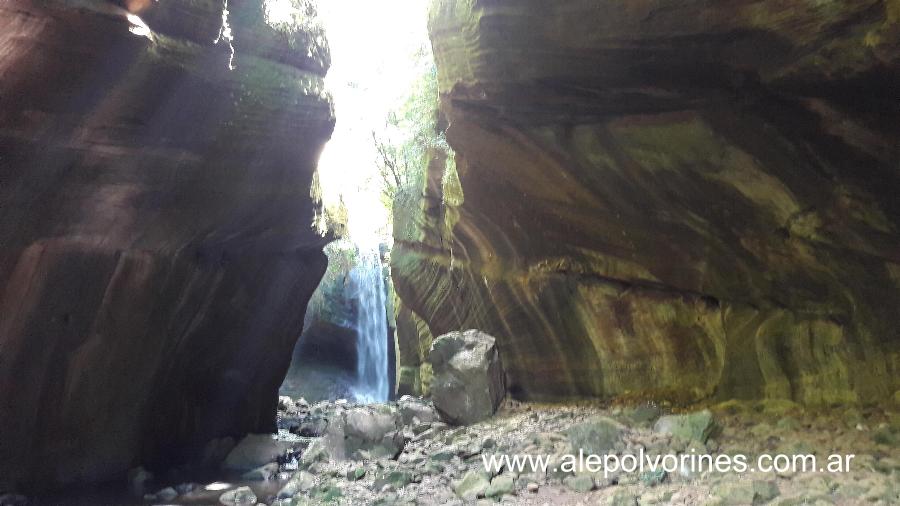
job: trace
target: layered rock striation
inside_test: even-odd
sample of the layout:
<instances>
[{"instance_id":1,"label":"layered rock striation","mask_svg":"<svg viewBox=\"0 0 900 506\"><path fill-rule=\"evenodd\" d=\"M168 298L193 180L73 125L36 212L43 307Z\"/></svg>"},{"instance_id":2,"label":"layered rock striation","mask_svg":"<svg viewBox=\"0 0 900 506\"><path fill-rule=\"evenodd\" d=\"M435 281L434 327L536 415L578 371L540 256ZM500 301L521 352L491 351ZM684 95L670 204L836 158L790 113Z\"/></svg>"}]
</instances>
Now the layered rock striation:
<instances>
[{"instance_id":1,"label":"layered rock striation","mask_svg":"<svg viewBox=\"0 0 900 506\"><path fill-rule=\"evenodd\" d=\"M895 1L829 2L731 1L576 1L440 0L432 8L430 31L438 69L448 140L456 154L456 174L433 163L423 186L422 208L392 253L394 283L402 304L398 326L402 348L421 349L422 341L454 329L477 328L496 336L513 395L529 399L626 396L665 398L687 402L708 398L788 398L809 404L882 401L900 386L900 338L894 318L900 303L900 118L894 89L900 76L900 5Z\"/></svg>"},{"instance_id":2,"label":"layered rock striation","mask_svg":"<svg viewBox=\"0 0 900 506\"><path fill-rule=\"evenodd\" d=\"M214 1L46 1L10 0L0 6L0 304L0 489L16 485L40 489L55 484L116 478L136 464L159 465L198 458L207 439L274 430L277 393L302 325L305 305L326 268L322 238L311 227L314 209L309 190L318 156L334 126L333 110L321 82L329 63L327 46L309 11L300 9L292 19L272 19L259 1L250 0Z\"/></svg>"}]
</instances>

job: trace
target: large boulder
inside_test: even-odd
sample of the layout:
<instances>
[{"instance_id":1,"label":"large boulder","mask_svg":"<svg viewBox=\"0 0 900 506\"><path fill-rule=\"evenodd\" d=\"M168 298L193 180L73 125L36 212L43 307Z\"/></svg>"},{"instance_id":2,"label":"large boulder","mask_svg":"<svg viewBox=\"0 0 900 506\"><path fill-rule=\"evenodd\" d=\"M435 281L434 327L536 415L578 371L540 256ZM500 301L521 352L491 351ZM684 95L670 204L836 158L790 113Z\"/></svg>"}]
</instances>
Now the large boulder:
<instances>
[{"instance_id":1,"label":"large boulder","mask_svg":"<svg viewBox=\"0 0 900 506\"><path fill-rule=\"evenodd\" d=\"M468 330L461 332L451 332L440 336L434 341L428 357L433 369L434 375L431 390L434 406L446 421L453 424L471 424L485 419L493 415L505 394L505 381L495 338L478 330Z\"/></svg>"}]
</instances>

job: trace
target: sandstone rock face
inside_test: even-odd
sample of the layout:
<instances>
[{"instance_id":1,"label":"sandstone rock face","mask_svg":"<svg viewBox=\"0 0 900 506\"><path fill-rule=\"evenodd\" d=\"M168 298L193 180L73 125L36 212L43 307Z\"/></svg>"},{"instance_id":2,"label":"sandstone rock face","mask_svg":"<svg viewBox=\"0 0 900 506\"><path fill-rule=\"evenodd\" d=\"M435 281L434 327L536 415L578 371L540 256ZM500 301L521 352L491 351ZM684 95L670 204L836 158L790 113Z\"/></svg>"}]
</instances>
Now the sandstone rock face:
<instances>
[{"instance_id":1,"label":"sandstone rock face","mask_svg":"<svg viewBox=\"0 0 900 506\"><path fill-rule=\"evenodd\" d=\"M397 330L428 328L400 335L401 349L414 349L418 340L460 328L479 328L497 337L512 394L524 399L628 395L689 401L707 397L788 398L807 404L881 400L890 396L900 381L900 343L894 317L900 301L900 120L891 89L900 72L900 13L894 1L792 2L743 0L680 2L445 0L434 3L430 25L450 143L456 154L456 174L431 166L423 191L422 212L396 243L392 258L395 287L407 316Z\"/></svg>"},{"instance_id":2,"label":"sandstone rock face","mask_svg":"<svg viewBox=\"0 0 900 506\"><path fill-rule=\"evenodd\" d=\"M472 424L483 420L493 415L506 393L502 365L494 338L478 330L469 330L462 332L450 332L439 337L434 341L428 359L435 373L431 390L434 406L446 422L456 424Z\"/></svg>"},{"instance_id":3,"label":"sandstone rock face","mask_svg":"<svg viewBox=\"0 0 900 506\"><path fill-rule=\"evenodd\" d=\"M324 240L310 226L315 208L308 193L318 155L333 129L333 111L321 81L328 63L327 49L315 24L267 26L261 2L231 0L228 21L235 39L213 43L222 26L222 2L177 0L162 2L78 2L13 0L0 4L0 222L0 456L0 489L41 477L42 484L113 478L140 463L159 464L198 456L206 439L274 430L276 394L302 323L305 305L325 269Z\"/></svg>"}]
</instances>

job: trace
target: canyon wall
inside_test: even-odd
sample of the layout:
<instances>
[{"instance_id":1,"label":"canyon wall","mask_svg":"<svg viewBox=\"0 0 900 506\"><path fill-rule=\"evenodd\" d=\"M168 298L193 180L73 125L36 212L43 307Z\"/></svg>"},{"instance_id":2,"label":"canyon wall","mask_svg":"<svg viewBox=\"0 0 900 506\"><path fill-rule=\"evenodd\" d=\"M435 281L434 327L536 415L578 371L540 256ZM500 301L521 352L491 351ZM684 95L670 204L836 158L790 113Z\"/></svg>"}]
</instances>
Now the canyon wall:
<instances>
[{"instance_id":1,"label":"canyon wall","mask_svg":"<svg viewBox=\"0 0 900 506\"><path fill-rule=\"evenodd\" d=\"M46 1L12 0L0 3L0 273L0 490L14 485L37 490L58 484L123 477L127 468L199 459L207 439L273 430L278 390L302 325L306 303L326 268L322 237L312 229L314 208L309 189L318 157L334 126L332 105L322 86L330 56L321 31L307 10L292 19L269 20L259 0L230 0L224 26L222 1Z\"/></svg>"},{"instance_id":2,"label":"canyon wall","mask_svg":"<svg viewBox=\"0 0 900 506\"><path fill-rule=\"evenodd\" d=\"M430 165L418 211L399 235L391 262L396 290L402 302L397 319L407 388L423 390L421 351L433 336L455 329L479 328L497 337L512 395L530 400L587 397L663 398L679 402L721 398L787 398L808 404L880 401L900 387L900 333L895 322L900 300L900 116L895 94L900 78L900 2L893 0L786 2L779 0L648 0L644 1L438 0L433 3L430 25L449 143L455 151L455 174L440 163Z\"/></svg>"}]
</instances>

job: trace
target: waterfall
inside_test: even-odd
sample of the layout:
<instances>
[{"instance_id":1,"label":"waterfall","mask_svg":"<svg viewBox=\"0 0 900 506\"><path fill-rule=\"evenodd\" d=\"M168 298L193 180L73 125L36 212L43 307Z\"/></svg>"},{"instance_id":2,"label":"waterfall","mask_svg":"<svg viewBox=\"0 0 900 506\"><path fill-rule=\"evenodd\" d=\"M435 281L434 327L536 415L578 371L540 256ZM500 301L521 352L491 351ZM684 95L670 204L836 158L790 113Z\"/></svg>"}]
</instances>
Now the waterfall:
<instances>
[{"instance_id":1,"label":"waterfall","mask_svg":"<svg viewBox=\"0 0 900 506\"><path fill-rule=\"evenodd\" d=\"M385 299L386 293L379 247L377 243L372 245L357 244L358 262L351 272L357 304L357 383L353 390L354 395L359 402L380 402L388 400L389 392L388 365L388 330Z\"/></svg>"},{"instance_id":2,"label":"waterfall","mask_svg":"<svg viewBox=\"0 0 900 506\"><path fill-rule=\"evenodd\" d=\"M416 135L411 128L396 126L392 120L405 105L423 70L423 51L429 51L426 23L428 2L417 0L399 0L392 2L362 2L347 0L318 1L318 9L330 46L331 66L324 81L334 100L336 123L334 133L320 156L317 174L317 196L322 202L320 225L341 224L334 230L357 247L349 277L346 292L357 311L355 324L358 337L356 383L350 393L360 401L386 401L391 392L389 361L395 346L388 337L388 300L380 247L392 244L391 200L386 193L386 182L379 166L382 156L375 142L376 137L400 145L409 136ZM286 10L297 3L285 0L266 0L269 16L283 16L282 7Z\"/></svg>"}]
</instances>

